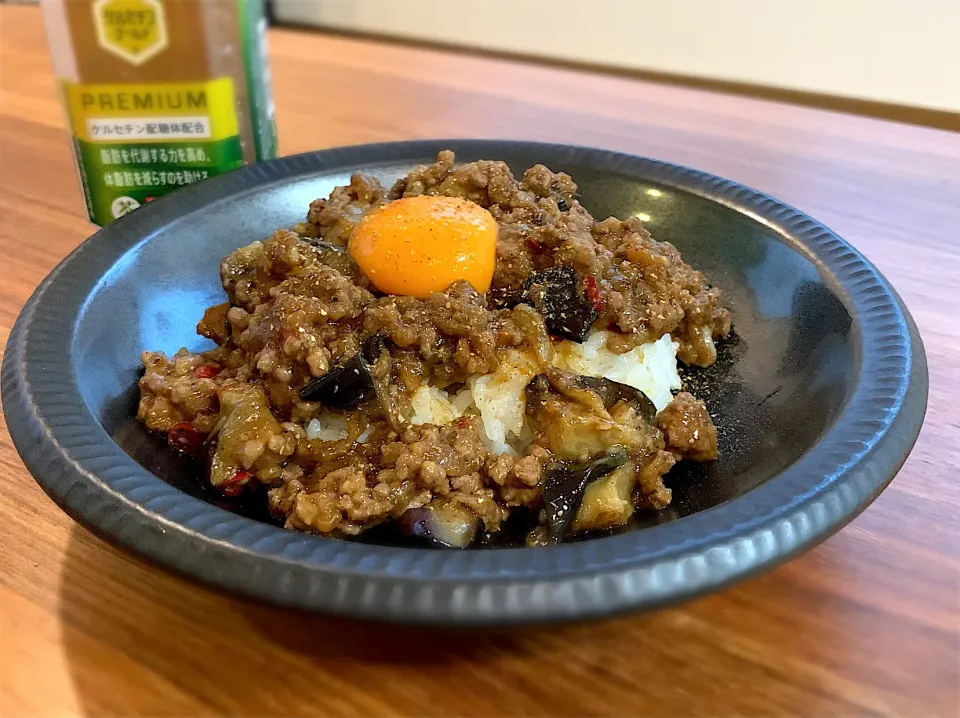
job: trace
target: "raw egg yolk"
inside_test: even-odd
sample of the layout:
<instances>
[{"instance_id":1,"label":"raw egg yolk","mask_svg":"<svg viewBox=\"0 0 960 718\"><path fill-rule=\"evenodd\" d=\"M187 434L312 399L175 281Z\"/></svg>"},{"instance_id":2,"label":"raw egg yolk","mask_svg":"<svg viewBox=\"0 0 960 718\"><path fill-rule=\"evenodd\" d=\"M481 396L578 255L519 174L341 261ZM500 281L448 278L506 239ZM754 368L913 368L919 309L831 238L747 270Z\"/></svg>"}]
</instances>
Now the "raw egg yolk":
<instances>
[{"instance_id":1,"label":"raw egg yolk","mask_svg":"<svg viewBox=\"0 0 960 718\"><path fill-rule=\"evenodd\" d=\"M390 202L366 216L354 230L348 244L348 251L356 263L377 289L385 293L423 298L434 292L441 292L457 280L467 280L478 292L485 293L490 287L495 267L498 224L487 210L468 200L441 196L415 196Z\"/></svg>"}]
</instances>

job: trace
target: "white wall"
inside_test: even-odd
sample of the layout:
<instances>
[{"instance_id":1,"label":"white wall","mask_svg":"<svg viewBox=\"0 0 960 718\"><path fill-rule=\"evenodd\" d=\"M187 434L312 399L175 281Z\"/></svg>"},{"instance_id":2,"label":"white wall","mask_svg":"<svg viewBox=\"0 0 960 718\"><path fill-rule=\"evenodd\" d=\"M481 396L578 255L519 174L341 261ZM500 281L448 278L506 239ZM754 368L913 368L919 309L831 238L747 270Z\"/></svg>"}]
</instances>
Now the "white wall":
<instances>
[{"instance_id":1,"label":"white wall","mask_svg":"<svg viewBox=\"0 0 960 718\"><path fill-rule=\"evenodd\" d=\"M960 112L960 0L274 0L277 19L352 31L376 33L577 61L778 87L926 108Z\"/></svg>"}]
</instances>

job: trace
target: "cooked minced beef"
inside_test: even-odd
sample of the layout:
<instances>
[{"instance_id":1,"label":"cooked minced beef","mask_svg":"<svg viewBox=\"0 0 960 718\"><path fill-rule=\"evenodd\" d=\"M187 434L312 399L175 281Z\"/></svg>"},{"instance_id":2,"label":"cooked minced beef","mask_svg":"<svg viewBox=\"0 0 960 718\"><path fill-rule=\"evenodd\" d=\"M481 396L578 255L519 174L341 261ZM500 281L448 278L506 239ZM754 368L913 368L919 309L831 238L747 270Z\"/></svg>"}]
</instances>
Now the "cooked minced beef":
<instances>
[{"instance_id":1,"label":"cooked minced beef","mask_svg":"<svg viewBox=\"0 0 960 718\"><path fill-rule=\"evenodd\" d=\"M607 349L621 354L669 333L679 345L679 360L704 367L716 361L715 341L729 335L731 314L717 303L721 295L668 244L655 241L637 218L596 220L577 202L577 189L570 176L535 165L518 182L503 161L480 161L456 167L452 152L441 152L435 164L417 168L387 191L375 178L356 173L349 184L312 203L305 223L234 251L221 263L221 279L228 301L206 310L197 330L219 346L202 354L145 352L138 418L151 430L166 433L172 447L204 457L212 486L230 496L258 483L269 487L269 507L289 528L329 535L353 535L402 516L420 537L436 538L452 525L496 531L514 508L542 509L544 483L576 475L577 467L618 445L627 452L618 469L576 490L583 503L572 530L608 528L626 520L635 508L663 508L671 499L662 477L678 459L711 460L717 457L716 432L704 403L684 392L654 418L647 399L591 386L549 365L553 339L538 309L517 300L532 274L554 267L573 268L592 309L593 329L614 332ZM353 229L368 212L392 200L417 195L442 195L467 199L489 210L499 225L496 268L491 289L484 296L463 280L425 299L378 294L345 250ZM540 364L535 403L528 388L527 417L534 435L520 455L494 454L483 440L479 417L466 415L444 426L410 424L412 394L423 385L457 391L472 377L496 371L506 349L528 350ZM306 423L331 410L299 395L302 386L355 358L373 337L381 350L361 366L376 389L376 399L338 413L347 425L346 438L325 441L307 439ZM447 524L431 526L423 517L443 517Z\"/></svg>"}]
</instances>

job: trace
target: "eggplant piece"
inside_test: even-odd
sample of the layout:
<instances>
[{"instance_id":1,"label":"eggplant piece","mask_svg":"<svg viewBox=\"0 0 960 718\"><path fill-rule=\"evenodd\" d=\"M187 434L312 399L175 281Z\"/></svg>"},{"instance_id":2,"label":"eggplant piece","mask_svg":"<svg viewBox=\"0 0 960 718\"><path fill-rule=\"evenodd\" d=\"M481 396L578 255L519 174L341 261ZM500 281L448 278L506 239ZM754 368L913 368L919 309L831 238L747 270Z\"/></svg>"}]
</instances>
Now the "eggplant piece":
<instances>
[{"instance_id":1,"label":"eggplant piece","mask_svg":"<svg viewBox=\"0 0 960 718\"><path fill-rule=\"evenodd\" d=\"M545 480L543 492L544 505L543 514L550 540L555 543L562 541L577 516L588 483L610 473L627 463L627 454L622 448L618 448L602 457L584 462L558 462L550 469Z\"/></svg>"},{"instance_id":2,"label":"eggplant piece","mask_svg":"<svg viewBox=\"0 0 960 718\"><path fill-rule=\"evenodd\" d=\"M593 377L580 375L576 381L581 387L597 394L603 402L605 408L609 409L622 400L634 405L642 417L649 423L653 423L656 419L657 411L654 404L644 392L632 386L601 377Z\"/></svg>"},{"instance_id":3,"label":"eggplant piece","mask_svg":"<svg viewBox=\"0 0 960 718\"><path fill-rule=\"evenodd\" d=\"M576 398L580 390L590 391L598 396L605 409L609 409L621 401L631 403L647 423L653 424L657 415L656 407L644 392L632 386L601 377L594 377L583 375L574 375L563 372L555 372L550 376L539 374L534 377L526 388L528 409L535 409L538 404L543 404L554 390L571 398Z\"/></svg>"},{"instance_id":4,"label":"eggplant piece","mask_svg":"<svg viewBox=\"0 0 960 718\"><path fill-rule=\"evenodd\" d=\"M602 455L613 447L623 447L628 451L646 446L650 438L651 426L634 404L619 404L608 410L598 393L581 385L579 376L568 372L552 371L548 374L537 375L526 387L526 413L539 445L547 449L559 460L583 461Z\"/></svg>"},{"instance_id":5,"label":"eggplant piece","mask_svg":"<svg viewBox=\"0 0 960 718\"><path fill-rule=\"evenodd\" d=\"M304 401L316 401L333 408L344 409L353 408L376 395L376 388L370 369L382 353L384 346L384 337L378 333L364 341L359 352L344 364L335 367L322 376L313 379L300 389L299 398Z\"/></svg>"},{"instance_id":6,"label":"eggplant piece","mask_svg":"<svg viewBox=\"0 0 960 718\"><path fill-rule=\"evenodd\" d=\"M585 340L593 323L600 314L582 291L579 274L570 266L561 266L539 271L530 276L523 285L520 302L532 304L542 316L547 327L553 335L572 340L579 343Z\"/></svg>"},{"instance_id":7,"label":"eggplant piece","mask_svg":"<svg viewBox=\"0 0 960 718\"><path fill-rule=\"evenodd\" d=\"M633 462L628 462L614 471L589 484L585 489L580 507L570 529L573 534L585 531L597 531L613 529L626 523L635 510L632 497L637 478L637 468Z\"/></svg>"},{"instance_id":8,"label":"eggplant piece","mask_svg":"<svg viewBox=\"0 0 960 718\"><path fill-rule=\"evenodd\" d=\"M269 402L263 390L255 385L247 384L231 384L219 390L220 408L220 418L201 450L199 458L205 462L205 471L211 487L228 496L236 496L247 484L256 484L256 473L277 461L281 460L281 456L266 447L272 437L284 434L284 430L271 412ZM252 464L244 465L243 457L246 445L253 440L265 447Z\"/></svg>"},{"instance_id":9,"label":"eggplant piece","mask_svg":"<svg viewBox=\"0 0 960 718\"><path fill-rule=\"evenodd\" d=\"M547 375L542 373L534 376L527 385L525 389L526 403L526 411L529 416L534 416L537 408L546 402L552 392L552 386Z\"/></svg>"},{"instance_id":10,"label":"eggplant piece","mask_svg":"<svg viewBox=\"0 0 960 718\"><path fill-rule=\"evenodd\" d=\"M375 395L375 386L367 364L359 353L344 364L332 369L322 376L313 379L300 389L299 398L304 401L316 401L333 408L344 409L353 408Z\"/></svg>"},{"instance_id":11,"label":"eggplant piece","mask_svg":"<svg viewBox=\"0 0 960 718\"><path fill-rule=\"evenodd\" d=\"M418 543L432 547L461 549L471 546L482 533L482 524L480 519L468 509L450 504L435 504L420 508L408 509L396 521L397 527L401 534L414 540Z\"/></svg>"}]
</instances>

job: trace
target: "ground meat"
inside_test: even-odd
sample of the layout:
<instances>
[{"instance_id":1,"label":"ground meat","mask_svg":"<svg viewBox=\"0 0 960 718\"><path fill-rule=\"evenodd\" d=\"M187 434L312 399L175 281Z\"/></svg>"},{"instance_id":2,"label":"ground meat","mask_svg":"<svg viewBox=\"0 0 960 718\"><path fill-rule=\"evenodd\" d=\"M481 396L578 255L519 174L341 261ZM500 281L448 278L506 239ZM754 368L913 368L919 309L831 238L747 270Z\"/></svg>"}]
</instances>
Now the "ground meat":
<instances>
[{"instance_id":1,"label":"ground meat","mask_svg":"<svg viewBox=\"0 0 960 718\"><path fill-rule=\"evenodd\" d=\"M634 507L659 509L671 502L661 477L680 459L709 460L717 457L716 431L702 402L683 392L655 420L643 402L621 399L605 404L600 392L552 366L554 346L540 309L526 303L522 291L533 273L558 266L573 269L578 289L598 315L592 328L612 330L608 349L620 353L669 333L679 344L678 358L689 364L708 365L716 360L715 342L730 333L730 313L720 305L720 294L667 243L655 241L637 218L596 221L578 201L572 177L537 164L517 180L505 162L484 160L457 166L452 152L440 152L436 163L416 168L386 191L376 179L357 172L349 184L312 203L304 223L232 252L221 264L221 280L228 300L207 310L196 329L218 347L202 354L145 352L138 417L149 429L167 433L171 446L188 452L210 447L209 480L228 496L258 482L269 487L269 508L292 529L338 536L353 535L422 507L450 507L476 515L488 531L496 531L514 508L541 509L544 482L555 462L585 460L618 446L627 449L628 463L594 495L594 514L579 523L586 528L607 526L610 520L626 520ZM391 200L420 195L441 195L468 199L489 210L499 224L496 265L491 289L484 296L463 280L424 299L378 294L345 250L354 228L369 213ZM410 424L412 395L423 385L448 389L451 395L477 377L497 371L505 351L524 350L542 373L525 390L530 445L517 456L492 453L477 415L466 415L443 426ZM342 366L364 368L376 397L337 413L346 429L344 438L310 439L305 428L313 418L331 413L300 388Z\"/></svg>"},{"instance_id":2,"label":"ground meat","mask_svg":"<svg viewBox=\"0 0 960 718\"><path fill-rule=\"evenodd\" d=\"M302 236L310 238L318 237L336 246L346 247L353 229L365 215L385 202L383 189L378 180L359 173L352 175L350 185L335 188L330 197L315 200L310 206L306 222L298 227L298 231Z\"/></svg>"},{"instance_id":3,"label":"ground meat","mask_svg":"<svg viewBox=\"0 0 960 718\"><path fill-rule=\"evenodd\" d=\"M730 331L730 312L718 305L720 292L707 284L702 275L683 261L678 251L671 244L654 240L636 217L625 221L610 219L596 225L592 232L599 242L613 249L613 263L604 273L604 279L610 283L605 316L620 331L634 336L634 344L656 339L669 332L679 344L678 357L684 363L707 367L717 359L714 340L726 337Z\"/></svg>"},{"instance_id":4,"label":"ground meat","mask_svg":"<svg viewBox=\"0 0 960 718\"><path fill-rule=\"evenodd\" d=\"M232 305L241 307L249 311L269 299L271 289L292 274L305 267L317 264L317 260L309 245L301 240L295 233L280 229L274 236L262 243L256 242L241 248L226 257L221 264L221 281Z\"/></svg>"},{"instance_id":5,"label":"ground meat","mask_svg":"<svg viewBox=\"0 0 960 718\"><path fill-rule=\"evenodd\" d=\"M718 457L717 432L704 402L686 392L682 392L657 416L657 423L665 438L667 448L675 454L678 459L692 459L698 461L713 461Z\"/></svg>"},{"instance_id":6,"label":"ground meat","mask_svg":"<svg viewBox=\"0 0 960 718\"><path fill-rule=\"evenodd\" d=\"M309 473L297 472L270 494L271 508L287 517L288 528L352 535L412 508L418 508L439 497L468 509L480 518L488 530L496 530L506 515L505 509L497 502L494 490L486 485L486 474L481 472L490 455L480 440L477 422L467 420L440 427L431 425L409 426L400 433L384 430L375 441L356 446L344 441L338 446L322 446L331 442L303 442L295 458Z\"/></svg>"},{"instance_id":7,"label":"ground meat","mask_svg":"<svg viewBox=\"0 0 960 718\"><path fill-rule=\"evenodd\" d=\"M372 301L363 312L363 330L366 335L383 333L399 348L415 351L422 364L420 376L431 377L435 385L444 387L452 383L463 383L470 375L490 373L498 367L497 351L520 343L523 337L516 325L511 325L510 312L487 310L485 298L466 282L457 282L442 293L435 294L424 300L408 297L388 296Z\"/></svg>"},{"instance_id":8,"label":"ground meat","mask_svg":"<svg viewBox=\"0 0 960 718\"><path fill-rule=\"evenodd\" d=\"M672 453L662 450L657 450L649 459L638 466L635 503L655 510L663 508L670 504L672 497L672 491L664 485L662 478L676 463L676 458Z\"/></svg>"},{"instance_id":9,"label":"ground meat","mask_svg":"<svg viewBox=\"0 0 960 718\"><path fill-rule=\"evenodd\" d=\"M189 421L200 433L208 433L216 422L219 414L218 383L214 376L197 371L206 365L215 368L215 364L207 363L204 357L181 350L172 359L159 352L144 352L142 356L145 372L139 383L141 394L137 416L149 429L166 432L178 424Z\"/></svg>"},{"instance_id":10,"label":"ground meat","mask_svg":"<svg viewBox=\"0 0 960 718\"><path fill-rule=\"evenodd\" d=\"M528 448L525 457L516 457L505 455L490 455L486 461L485 470L490 479L498 486L501 499L508 507L517 506L538 507L540 500L544 467L551 457L550 452L538 445L534 444Z\"/></svg>"}]
</instances>

